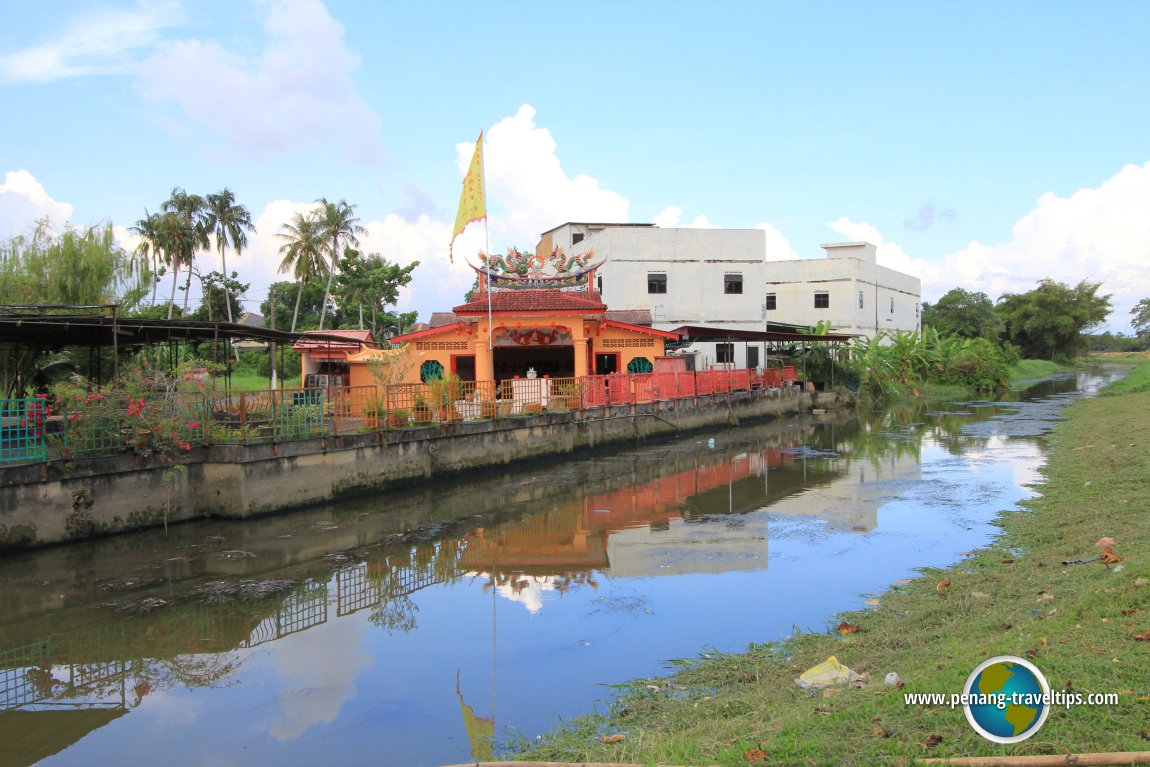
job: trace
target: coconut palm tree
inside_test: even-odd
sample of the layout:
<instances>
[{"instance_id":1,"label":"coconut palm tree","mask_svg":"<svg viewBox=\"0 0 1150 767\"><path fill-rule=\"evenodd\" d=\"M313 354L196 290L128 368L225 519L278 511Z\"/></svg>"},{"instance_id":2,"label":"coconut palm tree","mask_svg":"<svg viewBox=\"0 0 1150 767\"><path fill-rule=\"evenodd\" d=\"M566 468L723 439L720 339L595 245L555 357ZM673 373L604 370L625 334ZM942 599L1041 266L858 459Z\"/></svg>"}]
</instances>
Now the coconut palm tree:
<instances>
[{"instance_id":1,"label":"coconut palm tree","mask_svg":"<svg viewBox=\"0 0 1150 767\"><path fill-rule=\"evenodd\" d=\"M180 214L173 212L161 213L158 225L161 246L163 250L163 259L165 264L171 267L173 275L167 319L171 319L174 311L176 290L179 280L180 269L186 267L188 272L187 283L185 287L185 301L184 314L187 310L187 291L189 286L195 250L199 247L200 238L194 226L188 224Z\"/></svg>"},{"instance_id":2,"label":"coconut palm tree","mask_svg":"<svg viewBox=\"0 0 1150 767\"><path fill-rule=\"evenodd\" d=\"M214 233L221 260L222 273L225 278L223 285L228 322L234 322L231 301L228 291L225 251L229 243L235 249L237 257L241 255L243 249L247 244L247 232L254 232L256 227L252 224L250 212L245 206L236 204L234 194L226 187L219 192L206 197L206 228Z\"/></svg>"},{"instance_id":3,"label":"coconut palm tree","mask_svg":"<svg viewBox=\"0 0 1150 767\"><path fill-rule=\"evenodd\" d=\"M137 221L135 225L130 227L130 231L139 236L141 239L134 252L138 255L150 261L152 274L152 290L151 303L155 305L156 292L158 285L158 279L160 263L163 257L162 235L160 226L162 217L160 213L151 214L145 209L145 217Z\"/></svg>"},{"instance_id":4,"label":"coconut palm tree","mask_svg":"<svg viewBox=\"0 0 1150 767\"><path fill-rule=\"evenodd\" d=\"M174 187L169 199L162 204L162 210L178 217L180 230L173 240L174 247L173 256L179 264L187 268L183 312L187 313L190 285L195 255L198 250L210 248L207 220L206 201L202 196L188 193L180 187ZM169 319L172 312L169 307Z\"/></svg>"},{"instance_id":5,"label":"coconut palm tree","mask_svg":"<svg viewBox=\"0 0 1150 767\"><path fill-rule=\"evenodd\" d=\"M293 313L291 332L295 333L302 291L306 284L324 274L328 269L324 256L325 241L323 228L315 210L306 213L296 212L290 222L282 225L283 231L275 235L285 242L279 250L285 255L279 267L279 272L291 272L297 283L297 296ZM327 300L321 308L321 330Z\"/></svg>"},{"instance_id":6,"label":"coconut palm tree","mask_svg":"<svg viewBox=\"0 0 1150 767\"><path fill-rule=\"evenodd\" d=\"M321 313L319 330L323 329L324 316L330 298L332 281L345 247L359 245L357 235L365 231L353 214L356 206L352 205L341 199L338 203L332 203L323 198L316 201L319 206L318 217L329 263L328 276L323 305L325 310Z\"/></svg>"}]
</instances>

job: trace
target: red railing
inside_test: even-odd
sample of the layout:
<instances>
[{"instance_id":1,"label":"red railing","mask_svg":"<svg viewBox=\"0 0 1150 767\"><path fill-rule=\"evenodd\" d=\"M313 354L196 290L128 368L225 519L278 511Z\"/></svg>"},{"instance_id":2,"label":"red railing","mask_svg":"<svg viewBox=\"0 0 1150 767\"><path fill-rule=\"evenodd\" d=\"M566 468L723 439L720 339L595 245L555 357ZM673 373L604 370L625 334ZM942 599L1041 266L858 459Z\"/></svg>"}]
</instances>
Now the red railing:
<instances>
[{"instance_id":1,"label":"red railing","mask_svg":"<svg viewBox=\"0 0 1150 767\"><path fill-rule=\"evenodd\" d=\"M562 412L672 400L780 386L797 380L794 366L760 371L743 369L716 369L705 371L599 375L576 378L518 378L496 382L437 381L426 383L267 390L231 393L227 396L198 396L178 405L184 410L173 416L197 426L184 437L191 444L241 444L277 442L368 433L422 426L438 426L453 422L508 418L546 412ZM94 455L125 450L118 440L88 451Z\"/></svg>"}]
</instances>

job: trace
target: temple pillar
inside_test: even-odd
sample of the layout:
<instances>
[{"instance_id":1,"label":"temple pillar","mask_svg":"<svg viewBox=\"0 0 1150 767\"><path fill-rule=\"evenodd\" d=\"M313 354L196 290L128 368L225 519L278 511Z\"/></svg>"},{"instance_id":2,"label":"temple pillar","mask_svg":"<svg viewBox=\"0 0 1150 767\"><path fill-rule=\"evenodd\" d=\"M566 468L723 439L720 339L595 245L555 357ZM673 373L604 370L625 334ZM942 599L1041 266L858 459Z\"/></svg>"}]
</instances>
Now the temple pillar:
<instances>
[{"instance_id":1,"label":"temple pillar","mask_svg":"<svg viewBox=\"0 0 1150 767\"><path fill-rule=\"evenodd\" d=\"M488 326L484 320L477 324L477 336L472 345L475 357L476 375L476 381L494 381L493 353L489 349Z\"/></svg>"},{"instance_id":2,"label":"temple pillar","mask_svg":"<svg viewBox=\"0 0 1150 767\"><path fill-rule=\"evenodd\" d=\"M574 350L574 373L576 378L583 377L589 375L588 364L588 340L585 338L573 338Z\"/></svg>"}]
</instances>

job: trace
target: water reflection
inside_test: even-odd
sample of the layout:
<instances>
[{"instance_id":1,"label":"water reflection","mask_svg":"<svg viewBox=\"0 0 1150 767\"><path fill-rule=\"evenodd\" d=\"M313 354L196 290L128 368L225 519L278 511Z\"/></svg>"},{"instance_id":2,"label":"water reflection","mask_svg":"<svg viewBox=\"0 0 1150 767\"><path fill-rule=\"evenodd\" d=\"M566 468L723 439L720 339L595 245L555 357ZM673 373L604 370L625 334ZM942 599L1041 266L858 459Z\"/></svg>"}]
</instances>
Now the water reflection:
<instances>
[{"instance_id":1,"label":"water reflection","mask_svg":"<svg viewBox=\"0 0 1150 767\"><path fill-rule=\"evenodd\" d=\"M207 523L12 557L0 566L0 736L7 764L91 763L131 742L141 760L195 765L210 760L304 764L325 761L420 764L489 758L509 725L527 733L589 708L606 683L655 671L661 659L690 655L709 643L735 649L817 622L919 566L944 564L987 537L986 520L1024 495L1042 460L1035 438L1055 417L1066 395L1054 392L1039 402L959 403L927 411L909 406L870 415L839 415L752 427L575 461L241 524ZM164 732L164 744L142 736L155 728Z\"/></svg>"}]
</instances>

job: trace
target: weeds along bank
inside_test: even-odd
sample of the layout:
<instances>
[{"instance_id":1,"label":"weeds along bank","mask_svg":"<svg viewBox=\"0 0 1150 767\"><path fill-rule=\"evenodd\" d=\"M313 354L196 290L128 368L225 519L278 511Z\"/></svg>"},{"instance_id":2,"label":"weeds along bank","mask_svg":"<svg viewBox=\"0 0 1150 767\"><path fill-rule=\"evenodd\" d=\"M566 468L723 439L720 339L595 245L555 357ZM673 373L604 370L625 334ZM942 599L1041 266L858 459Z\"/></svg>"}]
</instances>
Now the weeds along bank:
<instances>
[{"instance_id":1,"label":"weeds along bank","mask_svg":"<svg viewBox=\"0 0 1150 767\"><path fill-rule=\"evenodd\" d=\"M1150 687L1150 524L1145 512L1150 503L1150 363L1143 363L1102 395L1070 405L1049 440L1049 460L1039 494L1022 511L1002 514L1000 539L949 568L928 573L883 595L876 608L840 616L850 633L800 634L783 643L751 646L746 653L717 655L690 665L670 679L637 679L604 714L578 719L523 754L522 758L572 761L741 765L756 764L908 765L923 757L1012 756L1149 750L1145 697ZM1001 746L976 735L959 708L906 704L906 694L959 693L972 669L998 654L1029 658L1044 674L1054 692L1117 695L1117 704L1054 708L1036 738ZM811 694L794 685L797 676L831 656L870 679L869 685L833 687L831 693ZM883 677L896 671L905 686L887 686ZM1113 539L1109 557L1095 545Z\"/></svg>"}]
</instances>

